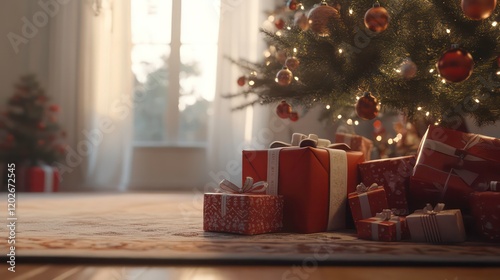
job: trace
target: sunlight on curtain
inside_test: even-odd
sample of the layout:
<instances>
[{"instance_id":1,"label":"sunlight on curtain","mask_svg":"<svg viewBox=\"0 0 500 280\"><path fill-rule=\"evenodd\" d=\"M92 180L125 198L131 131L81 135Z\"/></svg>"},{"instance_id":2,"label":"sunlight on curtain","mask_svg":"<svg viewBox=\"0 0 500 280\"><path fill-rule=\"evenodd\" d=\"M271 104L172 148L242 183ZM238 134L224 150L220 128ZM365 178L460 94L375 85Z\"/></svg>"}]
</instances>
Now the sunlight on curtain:
<instances>
[{"instance_id":1,"label":"sunlight on curtain","mask_svg":"<svg viewBox=\"0 0 500 280\"><path fill-rule=\"evenodd\" d=\"M130 1L102 1L103 5L99 15L95 17L84 3L82 9L82 26L81 40L79 97L81 113L79 127L87 140L80 140L90 142L90 150L84 162L85 178L86 185L92 188L125 190L128 180L132 142L132 119L133 111L131 61L130 55L131 51Z\"/></svg>"},{"instance_id":2,"label":"sunlight on curtain","mask_svg":"<svg viewBox=\"0 0 500 280\"><path fill-rule=\"evenodd\" d=\"M241 182L241 150L246 147L252 146L252 140L256 131L268 121L266 110L259 106L232 112L231 109L247 101L243 98L226 99L221 97L222 94L237 93L242 89L236 83L239 76L247 74L229 61L226 57L236 59L243 58L252 61L258 61L262 59L265 46L258 28L264 20L266 10L273 10L275 2L260 0L258 1L221 1L220 12L219 45L216 95L214 101L214 111L209 134L209 148L208 152L209 168L210 185L216 184L224 177L235 182Z\"/></svg>"}]
</instances>

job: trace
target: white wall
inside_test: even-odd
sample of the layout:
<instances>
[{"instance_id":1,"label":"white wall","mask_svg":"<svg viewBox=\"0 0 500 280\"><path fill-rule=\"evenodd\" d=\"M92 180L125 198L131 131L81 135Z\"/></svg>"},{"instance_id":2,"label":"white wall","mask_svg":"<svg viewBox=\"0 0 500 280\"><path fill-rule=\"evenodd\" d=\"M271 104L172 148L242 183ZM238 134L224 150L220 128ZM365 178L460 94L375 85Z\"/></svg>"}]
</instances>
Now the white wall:
<instances>
[{"instance_id":1,"label":"white wall","mask_svg":"<svg viewBox=\"0 0 500 280\"><path fill-rule=\"evenodd\" d=\"M13 86L20 76L31 73L36 74L42 87L46 89L48 85L48 41L50 20L49 16L46 23L39 28L35 26L36 31L27 29L28 32L35 31L27 34L33 38L27 38L23 35L24 17L33 24L33 15L43 9L33 0L0 0L1 5L0 12L0 17L1 21L0 28L0 102L0 108L3 108L5 102L13 93ZM10 34L15 34L27 40L27 43L20 43L15 48L7 36Z\"/></svg>"}]
</instances>

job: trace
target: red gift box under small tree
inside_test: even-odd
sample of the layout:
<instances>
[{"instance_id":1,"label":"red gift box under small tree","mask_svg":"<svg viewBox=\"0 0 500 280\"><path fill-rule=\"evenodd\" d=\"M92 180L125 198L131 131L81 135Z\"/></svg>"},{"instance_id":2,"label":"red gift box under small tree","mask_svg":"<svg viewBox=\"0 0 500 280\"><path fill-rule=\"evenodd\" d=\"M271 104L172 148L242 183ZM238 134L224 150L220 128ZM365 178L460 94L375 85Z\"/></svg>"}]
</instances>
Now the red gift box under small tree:
<instances>
[{"instance_id":1,"label":"red gift box under small tree","mask_svg":"<svg viewBox=\"0 0 500 280\"><path fill-rule=\"evenodd\" d=\"M45 190L56 191L59 180L57 170L49 171L47 167L62 156L65 152L63 141L65 134L61 129L58 122L59 105L49 103L49 98L41 88L33 75L22 76L15 86L14 94L8 99L6 110L0 116L0 160L5 163L16 163L16 170L20 171L24 166L28 169L24 172L18 172L18 178L24 185L18 185L18 190L36 191ZM57 179L51 180L47 178L55 175ZM51 182L51 186L44 185Z\"/></svg>"}]
</instances>

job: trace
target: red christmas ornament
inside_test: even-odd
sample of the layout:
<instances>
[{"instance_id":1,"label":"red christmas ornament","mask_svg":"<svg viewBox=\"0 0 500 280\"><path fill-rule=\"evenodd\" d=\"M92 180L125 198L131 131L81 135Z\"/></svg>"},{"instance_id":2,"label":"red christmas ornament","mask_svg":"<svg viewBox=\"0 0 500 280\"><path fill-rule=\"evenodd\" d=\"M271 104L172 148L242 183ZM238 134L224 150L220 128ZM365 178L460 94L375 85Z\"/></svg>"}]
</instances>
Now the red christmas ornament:
<instances>
[{"instance_id":1,"label":"red christmas ornament","mask_svg":"<svg viewBox=\"0 0 500 280\"><path fill-rule=\"evenodd\" d=\"M291 71L285 66L279 71L278 72L276 77L276 81L279 85L284 86L288 86L292 81L293 75Z\"/></svg>"},{"instance_id":2,"label":"red christmas ornament","mask_svg":"<svg viewBox=\"0 0 500 280\"><path fill-rule=\"evenodd\" d=\"M294 16L294 24L300 28L301 30L306 31L308 28L309 30L309 22L307 17L305 14L305 13L298 11L300 12L296 12Z\"/></svg>"},{"instance_id":3,"label":"red christmas ornament","mask_svg":"<svg viewBox=\"0 0 500 280\"><path fill-rule=\"evenodd\" d=\"M59 112L60 108L58 105L54 104L53 104L49 106L49 111L54 112Z\"/></svg>"},{"instance_id":4,"label":"red christmas ornament","mask_svg":"<svg viewBox=\"0 0 500 280\"><path fill-rule=\"evenodd\" d=\"M298 4L299 4L297 0L289 0L287 3L288 8L291 10L296 10L298 6Z\"/></svg>"},{"instance_id":5,"label":"red christmas ornament","mask_svg":"<svg viewBox=\"0 0 500 280\"><path fill-rule=\"evenodd\" d=\"M5 139L7 143L11 143L13 142L15 138L14 139L14 135L13 135L9 133L9 134L6 135L6 139Z\"/></svg>"},{"instance_id":6,"label":"red christmas ornament","mask_svg":"<svg viewBox=\"0 0 500 280\"><path fill-rule=\"evenodd\" d=\"M324 37L330 35L330 31L328 27L331 22L340 22L340 15L338 11L334 8L330 6L328 6L326 2L322 1L320 5L310 10L308 17L310 27L313 32L320 36Z\"/></svg>"},{"instance_id":7,"label":"red christmas ornament","mask_svg":"<svg viewBox=\"0 0 500 280\"><path fill-rule=\"evenodd\" d=\"M283 19L279 18L280 19L275 20L274 25L275 23L276 28L281 30L282 29L283 29L285 25L285 21Z\"/></svg>"},{"instance_id":8,"label":"red christmas ornament","mask_svg":"<svg viewBox=\"0 0 500 280\"><path fill-rule=\"evenodd\" d=\"M291 112L289 116L289 119L293 122L295 122L299 120L299 116L297 112Z\"/></svg>"},{"instance_id":9,"label":"red christmas ornament","mask_svg":"<svg viewBox=\"0 0 500 280\"><path fill-rule=\"evenodd\" d=\"M277 105L276 109L276 113L278 116L279 117L283 119L289 118L292 112L292 108L290 104L289 104L284 100L279 104Z\"/></svg>"},{"instance_id":10,"label":"red christmas ornament","mask_svg":"<svg viewBox=\"0 0 500 280\"><path fill-rule=\"evenodd\" d=\"M244 76L242 76L238 78L237 83L239 86L244 86L246 83L246 77Z\"/></svg>"},{"instance_id":11,"label":"red christmas ornament","mask_svg":"<svg viewBox=\"0 0 500 280\"><path fill-rule=\"evenodd\" d=\"M381 32L387 29L389 22L390 17L386 9L380 6L380 5L377 1L366 13L364 19L364 23L366 27L370 30L374 32Z\"/></svg>"},{"instance_id":12,"label":"red christmas ornament","mask_svg":"<svg viewBox=\"0 0 500 280\"><path fill-rule=\"evenodd\" d=\"M363 96L358 100L355 107L357 115L361 118L367 120L371 120L377 117L379 111L379 107L377 99L369 92L365 92Z\"/></svg>"},{"instance_id":13,"label":"red christmas ornament","mask_svg":"<svg viewBox=\"0 0 500 280\"><path fill-rule=\"evenodd\" d=\"M461 0L461 7L465 15L469 18L473 20L482 20L488 18L492 13L496 7L497 1L495 0Z\"/></svg>"},{"instance_id":14,"label":"red christmas ornament","mask_svg":"<svg viewBox=\"0 0 500 280\"><path fill-rule=\"evenodd\" d=\"M300 61L295 57L289 57L285 62L286 67L288 67L288 69L292 70L292 71L297 69L300 64Z\"/></svg>"},{"instance_id":15,"label":"red christmas ornament","mask_svg":"<svg viewBox=\"0 0 500 280\"><path fill-rule=\"evenodd\" d=\"M438 61L437 66L439 73L446 81L451 82L460 82L465 80L469 78L472 73L474 66L474 62L472 56L465 50L461 49L454 45L451 49L444 53Z\"/></svg>"}]
</instances>

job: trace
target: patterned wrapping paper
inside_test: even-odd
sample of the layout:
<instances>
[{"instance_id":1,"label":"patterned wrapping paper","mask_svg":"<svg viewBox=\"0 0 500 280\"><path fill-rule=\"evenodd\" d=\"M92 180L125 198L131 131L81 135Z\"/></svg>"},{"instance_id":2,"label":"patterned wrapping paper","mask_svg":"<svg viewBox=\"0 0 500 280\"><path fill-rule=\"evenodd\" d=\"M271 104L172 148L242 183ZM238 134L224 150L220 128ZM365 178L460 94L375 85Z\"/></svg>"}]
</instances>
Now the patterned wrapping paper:
<instances>
[{"instance_id":1,"label":"patterned wrapping paper","mask_svg":"<svg viewBox=\"0 0 500 280\"><path fill-rule=\"evenodd\" d=\"M434 209L428 204L424 210L418 210L406 217L406 218L412 241L416 242L437 243L458 243L466 241L466 235L463 222L463 218L460 209L442 210L445 204L439 203Z\"/></svg>"},{"instance_id":2,"label":"patterned wrapping paper","mask_svg":"<svg viewBox=\"0 0 500 280\"><path fill-rule=\"evenodd\" d=\"M367 161L358 165L361 178L361 181L366 185L375 183L384 187L386 193L388 208L393 210L396 215L404 216L409 214L409 209L407 195L410 179L416 160L415 156L404 156L392 158Z\"/></svg>"},{"instance_id":3,"label":"patterned wrapping paper","mask_svg":"<svg viewBox=\"0 0 500 280\"><path fill-rule=\"evenodd\" d=\"M472 214L474 218L476 227L476 233L481 236L484 240L492 242L500 242L500 192L476 192L471 195L470 206L471 204Z\"/></svg>"},{"instance_id":4,"label":"patterned wrapping paper","mask_svg":"<svg viewBox=\"0 0 500 280\"><path fill-rule=\"evenodd\" d=\"M303 233L312 233L345 228L347 204L347 192L355 190L358 180L357 163L364 161L364 155L360 152L348 152L337 150L341 155L334 156L339 160L337 164L329 164L332 160L332 149L305 147L306 148L292 147L291 148L260 150L246 150L242 152L243 177L252 177L260 181L265 181L269 182L268 194L276 193L284 196L285 201L283 222L285 231ZM340 178L342 182L337 182L332 185L331 178Z\"/></svg>"},{"instance_id":5,"label":"patterned wrapping paper","mask_svg":"<svg viewBox=\"0 0 500 280\"><path fill-rule=\"evenodd\" d=\"M376 217L366 219L358 220L356 223L358 238L363 239L379 241L398 241L410 238L409 237L409 233L405 217L393 216L389 209L388 216L389 217L383 217L383 213L388 210L387 208L382 213L378 213Z\"/></svg>"},{"instance_id":6,"label":"patterned wrapping paper","mask_svg":"<svg viewBox=\"0 0 500 280\"><path fill-rule=\"evenodd\" d=\"M335 143L344 143L348 145L354 151L362 151L365 157L365 160L370 160L373 147L373 141L365 137L359 135L343 133L337 133L335 136Z\"/></svg>"},{"instance_id":7,"label":"patterned wrapping paper","mask_svg":"<svg viewBox=\"0 0 500 280\"><path fill-rule=\"evenodd\" d=\"M500 139L469 133L465 133L436 126L430 126L422 139L410 184L409 193L413 209L424 207L426 203L433 203L444 202L448 207L460 209L466 213L470 211L469 204L470 194L475 191L484 191L488 190L492 181L500 181Z\"/></svg>"},{"instance_id":8,"label":"patterned wrapping paper","mask_svg":"<svg viewBox=\"0 0 500 280\"><path fill-rule=\"evenodd\" d=\"M203 231L222 232L252 235L265 233L278 232L282 230L283 208L284 201L282 196L246 194L234 194L208 193L204 195L203 222Z\"/></svg>"},{"instance_id":9,"label":"patterned wrapping paper","mask_svg":"<svg viewBox=\"0 0 500 280\"><path fill-rule=\"evenodd\" d=\"M386 197L386 193L383 187L375 185L369 188L364 187L363 189L364 185L360 184L357 192L349 193L348 196L348 200L351 212L354 222L364 219L372 218L378 213L388 208L388 205Z\"/></svg>"}]
</instances>

